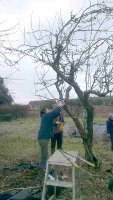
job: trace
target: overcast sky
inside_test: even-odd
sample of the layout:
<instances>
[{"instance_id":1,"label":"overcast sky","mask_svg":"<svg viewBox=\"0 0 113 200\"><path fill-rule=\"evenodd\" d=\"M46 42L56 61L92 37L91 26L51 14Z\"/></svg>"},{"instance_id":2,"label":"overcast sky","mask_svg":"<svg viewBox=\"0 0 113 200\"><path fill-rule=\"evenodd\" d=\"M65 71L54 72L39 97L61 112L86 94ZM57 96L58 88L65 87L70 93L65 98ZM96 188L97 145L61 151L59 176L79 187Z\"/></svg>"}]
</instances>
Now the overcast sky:
<instances>
[{"instance_id":1,"label":"overcast sky","mask_svg":"<svg viewBox=\"0 0 113 200\"><path fill-rule=\"evenodd\" d=\"M62 15L66 16L73 10L76 12L80 10L80 9L85 6L90 2L87 0L34 0L0 0L0 16L1 22L5 22L0 26L2 30L2 28L9 28L17 24L18 24L21 29L25 28L29 30L31 17L31 13L33 16L33 23L34 25L40 22L41 23L45 24L47 20L51 23L52 23L55 17L56 13L62 12ZM40 98L35 96L35 90L34 83L36 80L36 75L35 68L30 59L26 58L19 65L17 69L13 68L5 67L0 67L0 76L1 76L9 79L5 79L5 83L6 85L9 89L15 101L15 103L26 104L30 101L33 100L37 100ZM21 37L19 32L13 36L16 41L17 37L21 40ZM95 0L91 0L91 2L98 2Z\"/></svg>"}]
</instances>

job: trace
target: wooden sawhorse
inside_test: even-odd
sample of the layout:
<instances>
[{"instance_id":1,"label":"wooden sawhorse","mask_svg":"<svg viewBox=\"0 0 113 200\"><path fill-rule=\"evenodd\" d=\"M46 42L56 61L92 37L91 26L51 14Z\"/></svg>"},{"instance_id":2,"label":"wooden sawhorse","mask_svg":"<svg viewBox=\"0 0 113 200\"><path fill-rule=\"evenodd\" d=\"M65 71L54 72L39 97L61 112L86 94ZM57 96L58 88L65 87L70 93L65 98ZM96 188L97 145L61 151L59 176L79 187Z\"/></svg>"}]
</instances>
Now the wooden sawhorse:
<instances>
[{"instance_id":1,"label":"wooden sawhorse","mask_svg":"<svg viewBox=\"0 0 113 200\"><path fill-rule=\"evenodd\" d=\"M77 155L78 157L78 152L70 151L67 152L66 157L64 157L64 156L61 151L57 150L48 160L47 163L45 176L44 183L43 187L42 198L41 200L46 200L46 192L47 186L53 186L54 188L54 193L50 198L49 200L57 199L56 198L56 188L57 186L67 188L72 188L72 200L80 200L80 196L79 181L79 169L77 169L73 166L72 165L69 161L69 160L72 162L77 164L78 162ZM49 171L49 167L51 164L54 169L54 166L62 166L63 168L68 167L70 167L72 171L72 180L70 181L61 181L56 178L55 180L50 180L48 179ZM66 159L67 156L70 159Z\"/></svg>"}]
</instances>

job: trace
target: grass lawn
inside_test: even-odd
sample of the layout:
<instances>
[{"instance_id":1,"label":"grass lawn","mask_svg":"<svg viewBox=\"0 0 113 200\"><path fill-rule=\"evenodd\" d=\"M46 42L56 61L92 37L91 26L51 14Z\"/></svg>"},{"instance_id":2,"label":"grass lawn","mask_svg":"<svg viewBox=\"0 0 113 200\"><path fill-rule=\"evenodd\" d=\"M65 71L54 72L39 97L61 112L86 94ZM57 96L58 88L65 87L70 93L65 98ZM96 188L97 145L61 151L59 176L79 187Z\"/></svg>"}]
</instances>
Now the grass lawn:
<instances>
[{"instance_id":1,"label":"grass lawn","mask_svg":"<svg viewBox=\"0 0 113 200\"><path fill-rule=\"evenodd\" d=\"M94 119L94 123L101 124L105 124L107 119L103 117L95 117Z\"/></svg>"},{"instance_id":2,"label":"grass lawn","mask_svg":"<svg viewBox=\"0 0 113 200\"><path fill-rule=\"evenodd\" d=\"M103 117L99 116L94 118L94 123L101 124L105 124L105 123L107 119ZM65 117L65 123L67 123L74 124L73 120L71 118L67 117L66 119Z\"/></svg>"},{"instance_id":3,"label":"grass lawn","mask_svg":"<svg viewBox=\"0 0 113 200\"><path fill-rule=\"evenodd\" d=\"M22 187L28 187L37 185L36 178L39 177L43 185L43 180L41 176L43 176L42 172L38 169L28 170L30 169L14 170L6 170L6 167L12 167L23 162L36 161L39 159L39 148L37 140L37 132L39 125L37 118L29 118L27 119L21 119L16 121L10 122L0 122L0 192L5 191L13 188ZM101 167L100 172L95 172L93 169L86 166L82 166L80 173L80 183L82 200L109 200L109 192L107 188L108 182L110 177L113 177L113 152L110 151L110 142L94 144L93 149L96 156L101 163ZM84 156L84 148L81 139L76 138L72 139L64 139L63 148L69 151L69 150L78 151L81 156ZM99 123L105 123L106 119L102 118L96 118L95 121ZM65 200L70 198L70 193L65 191L64 195ZM72 123L72 119L66 119L65 122L68 123Z\"/></svg>"}]
</instances>

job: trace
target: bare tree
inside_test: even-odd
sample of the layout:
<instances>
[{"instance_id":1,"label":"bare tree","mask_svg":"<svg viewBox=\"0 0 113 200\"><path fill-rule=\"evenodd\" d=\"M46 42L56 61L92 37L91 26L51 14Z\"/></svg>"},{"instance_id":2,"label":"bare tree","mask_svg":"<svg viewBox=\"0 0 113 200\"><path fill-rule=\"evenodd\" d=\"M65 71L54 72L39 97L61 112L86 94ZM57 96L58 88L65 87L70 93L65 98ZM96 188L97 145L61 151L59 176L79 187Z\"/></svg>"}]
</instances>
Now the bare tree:
<instances>
[{"instance_id":1,"label":"bare tree","mask_svg":"<svg viewBox=\"0 0 113 200\"><path fill-rule=\"evenodd\" d=\"M16 25L12 27L6 28L2 28L3 24L5 27L5 22L1 22L0 25L0 63L1 67L5 67L6 65L10 65L11 67L12 63L15 63L14 60L17 61L17 58L14 58L14 54L12 50L9 51L8 48L12 49L13 48L11 42L12 44L12 39L17 32L17 29L18 25Z\"/></svg>"},{"instance_id":2,"label":"bare tree","mask_svg":"<svg viewBox=\"0 0 113 200\"><path fill-rule=\"evenodd\" d=\"M49 66L51 68L56 72L57 76L57 81L53 81L51 85L55 84L59 93L61 98L64 98L62 93L61 86L65 83L72 87L80 100L86 112L86 128L85 131L79 119L75 117L70 114L74 121L82 137L85 150L85 154L87 159L95 164L96 167L100 166L97 159L92 152L93 130L94 108L89 99L90 95L104 96L111 92L113 88L113 28L113 7L108 7L104 4L99 4L91 5L86 9L81 11L77 14L71 14L69 19L64 20L61 16L57 19L56 25L52 29L51 27L44 29L40 27L36 30L32 27L32 31L29 35L30 39L26 37L24 41L24 45L18 48L17 52L21 52L24 56L26 55L31 56L37 65L37 72L40 65L45 69ZM48 89L49 84L44 81L44 77L48 74L45 72L42 76L42 84ZM81 87L81 81L84 84Z\"/></svg>"},{"instance_id":3,"label":"bare tree","mask_svg":"<svg viewBox=\"0 0 113 200\"><path fill-rule=\"evenodd\" d=\"M1 71L8 66L7 65L11 66L15 59L14 58L13 53L12 51L8 51L6 47L6 46L10 46L8 47L12 48L11 41L9 38L11 38L13 34L14 35L17 31L17 25L8 28L8 26L7 24L7 28L2 28L5 27L5 22L0 22L0 67ZM11 104L13 101L13 99L8 89L5 85L4 80L8 78L6 78L4 79L0 74L0 105L7 104Z\"/></svg>"}]
</instances>

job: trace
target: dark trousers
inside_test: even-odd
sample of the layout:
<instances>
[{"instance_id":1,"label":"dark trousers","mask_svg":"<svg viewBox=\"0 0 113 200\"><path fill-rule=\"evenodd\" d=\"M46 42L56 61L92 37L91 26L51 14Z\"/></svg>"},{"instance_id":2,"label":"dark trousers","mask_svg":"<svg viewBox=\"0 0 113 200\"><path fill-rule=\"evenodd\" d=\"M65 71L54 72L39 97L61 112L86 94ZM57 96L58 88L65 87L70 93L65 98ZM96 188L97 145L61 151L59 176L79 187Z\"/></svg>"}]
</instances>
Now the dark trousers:
<instances>
[{"instance_id":1,"label":"dark trousers","mask_svg":"<svg viewBox=\"0 0 113 200\"><path fill-rule=\"evenodd\" d=\"M113 135L110 135L111 143L111 149L113 152Z\"/></svg>"},{"instance_id":2,"label":"dark trousers","mask_svg":"<svg viewBox=\"0 0 113 200\"><path fill-rule=\"evenodd\" d=\"M51 153L52 155L55 151L56 144L57 142L57 149L62 149L63 135L63 133L57 133L55 134L54 134L53 138L51 140Z\"/></svg>"}]
</instances>

